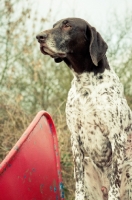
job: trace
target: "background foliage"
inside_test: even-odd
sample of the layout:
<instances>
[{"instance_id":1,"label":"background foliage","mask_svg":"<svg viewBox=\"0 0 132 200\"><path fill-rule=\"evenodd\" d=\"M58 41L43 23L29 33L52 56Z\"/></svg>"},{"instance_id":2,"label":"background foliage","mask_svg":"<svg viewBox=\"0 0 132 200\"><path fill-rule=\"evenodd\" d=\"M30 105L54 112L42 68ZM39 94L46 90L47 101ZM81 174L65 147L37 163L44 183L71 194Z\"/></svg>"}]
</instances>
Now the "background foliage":
<instances>
[{"instance_id":1,"label":"background foliage","mask_svg":"<svg viewBox=\"0 0 132 200\"><path fill-rule=\"evenodd\" d=\"M0 9L0 42L1 46L0 53L0 160L2 160L19 138L38 111L43 109L49 112L52 116L56 124L60 148L62 172L65 188L66 199L70 200L74 199L74 190L73 167L70 140L70 134L67 128L65 120L65 106L67 95L72 77L70 70L66 67L64 63L56 64L54 62L51 58L42 55L39 50L39 46L35 38L36 34L37 33L45 28L45 24L48 23L48 17L45 19L37 19L37 13L31 16L31 10L28 8L20 1L13 0L9 1L3 0ZM131 109L132 107L132 86L131 82L132 78L132 28L131 24L132 18L132 13L127 12L124 21L120 21L114 13L112 16L113 20L113 24L109 23L108 28L103 34L105 39L109 45L109 50L107 54L110 65L114 67L121 80L124 85L124 91ZM49 11L49 15L53 11Z\"/></svg>"}]
</instances>

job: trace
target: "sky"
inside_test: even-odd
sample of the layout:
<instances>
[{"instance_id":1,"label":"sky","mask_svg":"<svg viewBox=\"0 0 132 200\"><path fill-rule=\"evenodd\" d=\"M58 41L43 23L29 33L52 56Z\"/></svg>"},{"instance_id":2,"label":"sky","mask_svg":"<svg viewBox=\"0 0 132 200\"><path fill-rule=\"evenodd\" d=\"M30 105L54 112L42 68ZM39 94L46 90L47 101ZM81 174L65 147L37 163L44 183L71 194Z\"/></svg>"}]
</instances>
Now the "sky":
<instances>
[{"instance_id":1,"label":"sky","mask_svg":"<svg viewBox=\"0 0 132 200\"><path fill-rule=\"evenodd\" d=\"M64 18L69 17L77 17L82 18L89 22L92 25L101 29L106 28L107 24L110 23L111 17L113 13L116 13L119 19L122 20L125 16L127 12L127 11L132 12L132 0L38 0L32 4L34 4L35 5L31 8L38 11L38 17L44 17L42 18L48 17L49 21L49 26L50 28L50 23L54 24L57 21ZM50 9L51 11L50 16L49 13ZM48 27L48 22L47 25Z\"/></svg>"}]
</instances>

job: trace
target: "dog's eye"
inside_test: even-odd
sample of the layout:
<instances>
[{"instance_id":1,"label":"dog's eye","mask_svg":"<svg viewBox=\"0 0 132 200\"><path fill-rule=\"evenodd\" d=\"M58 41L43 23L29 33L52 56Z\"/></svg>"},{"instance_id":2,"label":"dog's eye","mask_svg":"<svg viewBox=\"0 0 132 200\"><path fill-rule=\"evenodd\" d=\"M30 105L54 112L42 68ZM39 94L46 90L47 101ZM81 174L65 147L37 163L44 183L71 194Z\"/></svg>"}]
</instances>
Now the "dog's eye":
<instances>
[{"instance_id":1,"label":"dog's eye","mask_svg":"<svg viewBox=\"0 0 132 200\"><path fill-rule=\"evenodd\" d=\"M64 26L65 29L70 29L71 27L72 26L68 23L67 22Z\"/></svg>"},{"instance_id":2,"label":"dog's eye","mask_svg":"<svg viewBox=\"0 0 132 200\"><path fill-rule=\"evenodd\" d=\"M66 23L68 24L65 24L65 27L71 27L70 24Z\"/></svg>"}]
</instances>

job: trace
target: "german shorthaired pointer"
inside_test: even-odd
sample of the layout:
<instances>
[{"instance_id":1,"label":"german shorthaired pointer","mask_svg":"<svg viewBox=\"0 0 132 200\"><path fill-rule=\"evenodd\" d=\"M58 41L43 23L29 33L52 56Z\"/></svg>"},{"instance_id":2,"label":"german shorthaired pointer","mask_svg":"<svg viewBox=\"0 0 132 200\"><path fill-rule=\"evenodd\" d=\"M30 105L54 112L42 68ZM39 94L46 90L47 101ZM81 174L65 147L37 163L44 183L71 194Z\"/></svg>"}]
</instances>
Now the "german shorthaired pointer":
<instances>
[{"instance_id":1,"label":"german shorthaired pointer","mask_svg":"<svg viewBox=\"0 0 132 200\"><path fill-rule=\"evenodd\" d=\"M40 45L40 49L43 54L50 55L57 62L64 61L72 71L74 78L71 85L66 106L66 111L67 123L71 133L71 139L75 168L76 189L75 196L75 200L128 200L132 199L132 117L132 113L123 94L123 87L114 71L109 65L106 57L107 45L95 28L82 19L76 18L69 18L58 21L54 24L53 28L42 32L36 36Z\"/></svg>"}]
</instances>

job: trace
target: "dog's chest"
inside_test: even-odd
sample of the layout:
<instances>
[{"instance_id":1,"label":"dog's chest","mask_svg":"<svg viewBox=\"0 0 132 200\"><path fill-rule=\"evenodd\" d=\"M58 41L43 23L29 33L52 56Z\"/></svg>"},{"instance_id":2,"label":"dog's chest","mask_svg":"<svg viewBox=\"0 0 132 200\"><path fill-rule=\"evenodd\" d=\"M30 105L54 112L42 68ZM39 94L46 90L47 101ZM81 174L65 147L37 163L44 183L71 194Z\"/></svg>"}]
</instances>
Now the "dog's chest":
<instances>
[{"instance_id":1,"label":"dog's chest","mask_svg":"<svg viewBox=\"0 0 132 200\"><path fill-rule=\"evenodd\" d=\"M84 152L86 157L90 156L98 166L102 167L103 166L110 165L112 152L111 144L109 138L114 136L110 136L109 133L115 132L115 130L112 131L113 127L118 128L114 125L119 121L117 114L115 111L115 102L120 95L122 95L122 89L117 87L117 91L113 92L113 85L118 85L114 83L114 79L109 83L109 78L112 78L108 75L101 80L100 77L95 77L92 73L90 76L86 76L84 73L84 77L74 78L73 83L72 81L72 86L69 92L66 107L66 113L67 123L72 135L76 137L81 143ZM106 86L111 83L111 86ZM111 110L113 106L113 112ZM79 146L79 143L75 144ZM104 81L105 78L105 83Z\"/></svg>"},{"instance_id":2,"label":"dog's chest","mask_svg":"<svg viewBox=\"0 0 132 200\"><path fill-rule=\"evenodd\" d=\"M84 156L91 156L93 160L97 163L101 161L97 154L101 155L104 161L108 162L108 160L111 154L111 148L110 143L108 139L105 135L103 135L99 128L97 124L102 123L98 121L100 120L97 115L96 117L97 111L97 105L96 105L100 100L96 90L97 88L97 82L95 78L95 81L91 74L91 77L82 77L82 81L77 79L73 80L72 86L69 92L66 107L66 113L67 123L72 134L72 135L76 135L76 136L81 142L83 150L87 154ZM102 126L102 131L105 127ZM100 108L98 107L98 109L102 109ZM104 154L105 151L105 156Z\"/></svg>"}]
</instances>

